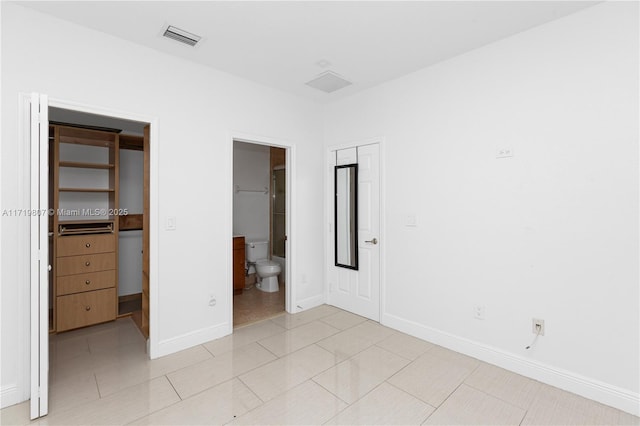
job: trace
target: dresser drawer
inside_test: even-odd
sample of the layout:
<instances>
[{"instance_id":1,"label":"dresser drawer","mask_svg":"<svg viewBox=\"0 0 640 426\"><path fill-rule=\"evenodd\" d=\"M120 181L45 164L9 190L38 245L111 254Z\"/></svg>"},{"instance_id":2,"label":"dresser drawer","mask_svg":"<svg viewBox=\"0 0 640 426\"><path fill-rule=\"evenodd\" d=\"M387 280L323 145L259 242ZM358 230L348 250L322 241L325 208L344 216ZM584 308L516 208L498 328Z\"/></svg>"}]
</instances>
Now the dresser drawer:
<instances>
[{"instance_id":1,"label":"dresser drawer","mask_svg":"<svg viewBox=\"0 0 640 426\"><path fill-rule=\"evenodd\" d=\"M56 274L58 277L62 276L115 269L116 265L116 261L115 252L110 253L98 254L89 255L61 257L57 258L57 263Z\"/></svg>"},{"instance_id":2,"label":"dresser drawer","mask_svg":"<svg viewBox=\"0 0 640 426\"><path fill-rule=\"evenodd\" d=\"M57 240L57 257L61 257L79 255L111 252L115 251L115 246L116 242L114 234L99 234L95 235L82 235L59 237Z\"/></svg>"},{"instance_id":3,"label":"dresser drawer","mask_svg":"<svg viewBox=\"0 0 640 426\"><path fill-rule=\"evenodd\" d=\"M107 289L56 297L57 319L56 330L59 332L95 324L116 319L116 288Z\"/></svg>"},{"instance_id":4,"label":"dresser drawer","mask_svg":"<svg viewBox=\"0 0 640 426\"><path fill-rule=\"evenodd\" d=\"M106 271L64 276L57 278L56 295L58 296L114 287L116 286L116 270L110 270Z\"/></svg>"}]
</instances>

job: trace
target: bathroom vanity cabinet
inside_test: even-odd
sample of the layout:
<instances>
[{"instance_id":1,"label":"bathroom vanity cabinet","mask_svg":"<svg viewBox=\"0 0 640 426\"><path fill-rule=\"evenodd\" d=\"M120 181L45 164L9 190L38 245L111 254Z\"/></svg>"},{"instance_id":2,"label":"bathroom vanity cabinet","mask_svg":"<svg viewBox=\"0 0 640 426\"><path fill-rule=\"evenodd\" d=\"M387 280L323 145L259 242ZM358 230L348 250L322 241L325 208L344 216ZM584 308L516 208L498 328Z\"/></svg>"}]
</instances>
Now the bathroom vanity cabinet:
<instances>
[{"instance_id":1,"label":"bathroom vanity cabinet","mask_svg":"<svg viewBox=\"0 0 640 426\"><path fill-rule=\"evenodd\" d=\"M233 237L233 286L234 294L242 294L245 284L245 236Z\"/></svg>"}]
</instances>

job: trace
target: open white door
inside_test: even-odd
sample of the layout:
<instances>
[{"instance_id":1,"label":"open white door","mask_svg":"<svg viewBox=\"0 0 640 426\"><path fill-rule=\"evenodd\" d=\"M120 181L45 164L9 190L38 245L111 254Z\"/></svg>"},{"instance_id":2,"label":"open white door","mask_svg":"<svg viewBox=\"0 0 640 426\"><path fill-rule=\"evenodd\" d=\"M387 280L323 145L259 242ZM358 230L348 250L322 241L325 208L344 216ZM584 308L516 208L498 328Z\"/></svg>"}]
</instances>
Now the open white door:
<instances>
[{"instance_id":1,"label":"open white door","mask_svg":"<svg viewBox=\"0 0 640 426\"><path fill-rule=\"evenodd\" d=\"M335 165L339 166L357 163L357 253L358 265L357 269L334 266L330 267L329 303L340 308L376 321L380 320L380 247L379 243L380 233L380 169L379 144L369 144L352 148L338 150L335 154ZM334 223L334 239L340 227ZM334 264L334 257L329 260Z\"/></svg>"},{"instance_id":2,"label":"open white door","mask_svg":"<svg viewBox=\"0 0 640 426\"><path fill-rule=\"evenodd\" d=\"M31 144L30 185L31 200L30 207L30 256L31 262L30 279L31 311L30 342L31 366L30 370L31 383L30 418L34 419L46 415L48 411L48 374L49 348L48 343L49 321L49 291L48 272L49 268L48 213L48 103L47 96L33 93L30 100L30 140Z\"/></svg>"}]
</instances>

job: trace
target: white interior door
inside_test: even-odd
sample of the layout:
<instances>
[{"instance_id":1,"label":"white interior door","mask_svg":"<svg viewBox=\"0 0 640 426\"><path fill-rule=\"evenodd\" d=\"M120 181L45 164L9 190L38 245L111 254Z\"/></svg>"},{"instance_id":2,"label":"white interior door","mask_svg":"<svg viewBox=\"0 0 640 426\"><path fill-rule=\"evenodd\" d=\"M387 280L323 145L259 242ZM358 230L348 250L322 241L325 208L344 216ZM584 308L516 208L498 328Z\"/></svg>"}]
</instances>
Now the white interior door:
<instances>
[{"instance_id":1,"label":"white interior door","mask_svg":"<svg viewBox=\"0 0 640 426\"><path fill-rule=\"evenodd\" d=\"M46 95L32 94L30 101L30 140L31 144L30 185L31 200L30 205L30 257L31 261L30 280L31 309L30 344L30 364L31 387L30 414L31 420L48 414L48 373L49 355L48 350L49 314L49 284L48 279L49 263L48 194L48 101Z\"/></svg>"},{"instance_id":2,"label":"white interior door","mask_svg":"<svg viewBox=\"0 0 640 426\"><path fill-rule=\"evenodd\" d=\"M358 163L357 179L358 243L358 270L334 266L330 266L329 303L343 309L376 321L380 319L380 169L379 144L371 144L337 151L335 157L335 165ZM335 254L333 251L329 262L334 265Z\"/></svg>"}]
</instances>

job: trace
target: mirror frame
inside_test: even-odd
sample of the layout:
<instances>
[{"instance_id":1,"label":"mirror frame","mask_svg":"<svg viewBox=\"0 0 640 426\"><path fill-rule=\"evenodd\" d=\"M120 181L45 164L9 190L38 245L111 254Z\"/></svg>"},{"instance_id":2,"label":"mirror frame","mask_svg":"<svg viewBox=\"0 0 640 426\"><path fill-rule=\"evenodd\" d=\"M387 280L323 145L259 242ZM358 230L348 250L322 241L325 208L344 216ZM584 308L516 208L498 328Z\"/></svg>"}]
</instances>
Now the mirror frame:
<instances>
[{"instance_id":1,"label":"mirror frame","mask_svg":"<svg viewBox=\"0 0 640 426\"><path fill-rule=\"evenodd\" d=\"M334 256L335 266L355 270L359 270L358 245L358 166L357 162L352 164L340 165L335 166L334 171ZM351 264L343 264L338 262L338 225L338 171L341 169L351 169L353 172L353 176L355 183L353 186L354 190L352 195L352 199L355 200L352 211L353 215L354 231L352 234L355 241L355 248Z\"/></svg>"}]
</instances>

